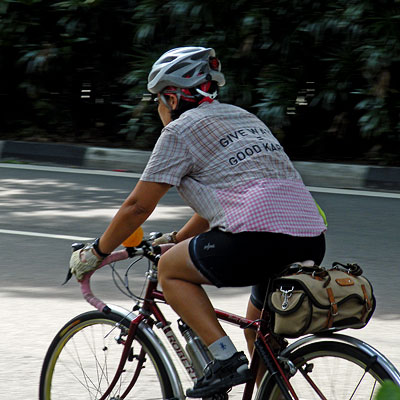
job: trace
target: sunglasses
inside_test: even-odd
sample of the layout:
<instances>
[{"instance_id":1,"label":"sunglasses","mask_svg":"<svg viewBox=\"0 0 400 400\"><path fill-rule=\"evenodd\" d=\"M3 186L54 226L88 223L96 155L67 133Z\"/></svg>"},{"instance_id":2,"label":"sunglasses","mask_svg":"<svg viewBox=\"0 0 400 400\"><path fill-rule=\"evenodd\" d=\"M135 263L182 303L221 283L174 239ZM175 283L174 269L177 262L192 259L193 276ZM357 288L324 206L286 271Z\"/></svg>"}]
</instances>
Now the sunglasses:
<instances>
[{"instance_id":1,"label":"sunglasses","mask_svg":"<svg viewBox=\"0 0 400 400\"><path fill-rule=\"evenodd\" d=\"M157 95L156 94L144 93L142 96L142 97L141 101L146 102L151 104L154 103L158 104L159 103L159 99Z\"/></svg>"}]
</instances>

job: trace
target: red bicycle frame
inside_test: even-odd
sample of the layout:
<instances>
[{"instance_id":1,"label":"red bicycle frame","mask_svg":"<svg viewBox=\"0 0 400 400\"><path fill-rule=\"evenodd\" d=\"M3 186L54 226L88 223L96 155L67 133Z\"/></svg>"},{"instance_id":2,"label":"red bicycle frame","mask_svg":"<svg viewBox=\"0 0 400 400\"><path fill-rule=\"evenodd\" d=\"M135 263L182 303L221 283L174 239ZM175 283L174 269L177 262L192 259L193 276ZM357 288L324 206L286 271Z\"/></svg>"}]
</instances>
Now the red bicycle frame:
<instances>
[{"instance_id":1,"label":"red bicycle frame","mask_svg":"<svg viewBox=\"0 0 400 400\"><path fill-rule=\"evenodd\" d=\"M131 346L136 334L139 324L145 320L149 326L153 326L154 321L148 317L153 316L163 331L192 379L197 379L190 361L186 357L185 353L176 337L158 306L157 301L167 304L163 293L157 289L158 282L155 271L149 273L148 282L143 303L139 310L138 316L131 321L127 338L123 341L124 346L119 365L112 381L100 400L105 400L115 386L124 370L125 365L130 353ZM269 343L271 333L267 324L269 318L268 311L263 309L259 320L252 320L215 308L216 315L219 320L227 322L245 329L252 329L256 331L256 338L261 344L264 355L263 360L269 368L273 368L278 373L277 382L285 394L288 390L293 397L289 399L299 400L277 359ZM81 283L81 290L85 299L96 308L105 313L111 312L107 305L94 296L90 288L90 278L94 271L86 275ZM126 259L131 256L130 249L113 252L98 268L110 263ZM144 360L144 354L140 354L138 365L129 385L120 398L124 399L134 385L140 373ZM260 362L260 354L254 350L249 370L256 376ZM254 389L255 379L246 384L242 400L251 400ZM154 263L156 256L150 252L146 256Z\"/></svg>"}]
</instances>

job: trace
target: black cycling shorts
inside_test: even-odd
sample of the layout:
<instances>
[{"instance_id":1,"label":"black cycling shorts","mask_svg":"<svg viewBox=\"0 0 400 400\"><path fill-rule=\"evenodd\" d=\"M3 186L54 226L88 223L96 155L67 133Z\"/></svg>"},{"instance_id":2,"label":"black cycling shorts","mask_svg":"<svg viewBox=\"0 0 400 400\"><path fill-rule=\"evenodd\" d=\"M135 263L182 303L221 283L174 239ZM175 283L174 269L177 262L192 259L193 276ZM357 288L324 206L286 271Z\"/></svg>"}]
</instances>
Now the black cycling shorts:
<instances>
[{"instance_id":1,"label":"black cycling shorts","mask_svg":"<svg viewBox=\"0 0 400 400\"><path fill-rule=\"evenodd\" d=\"M198 270L214 285L218 287L233 287L252 286L251 301L257 308L261 309L263 305L268 278L275 276L292 263L308 260L312 260L317 264L321 263L325 253L325 240L324 233L316 237L298 237L278 233L262 232L252 232L230 233L214 229L194 237L189 244L189 251L191 259Z\"/></svg>"}]
</instances>

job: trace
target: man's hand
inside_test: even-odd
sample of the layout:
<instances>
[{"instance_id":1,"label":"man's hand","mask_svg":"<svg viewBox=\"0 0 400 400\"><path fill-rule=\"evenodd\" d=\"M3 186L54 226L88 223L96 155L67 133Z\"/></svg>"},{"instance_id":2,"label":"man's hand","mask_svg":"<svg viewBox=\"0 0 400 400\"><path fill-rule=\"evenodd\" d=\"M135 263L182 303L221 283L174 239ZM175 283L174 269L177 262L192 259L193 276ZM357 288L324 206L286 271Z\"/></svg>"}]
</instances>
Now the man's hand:
<instances>
[{"instance_id":1,"label":"man's hand","mask_svg":"<svg viewBox=\"0 0 400 400\"><path fill-rule=\"evenodd\" d=\"M176 236L177 232L172 232L170 233L166 233L164 234L160 237L154 240L152 244L155 245L159 245L172 243L176 244L177 243Z\"/></svg>"},{"instance_id":2,"label":"man's hand","mask_svg":"<svg viewBox=\"0 0 400 400\"><path fill-rule=\"evenodd\" d=\"M84 278L85 274L96 269L102 262L102 258L98 256L94 253L93 246L92 244L86 244L84 248L80 250L73 252L70 261L70 271L74 274L78 281L80 281Z\"/></svg>"}]
</instances>

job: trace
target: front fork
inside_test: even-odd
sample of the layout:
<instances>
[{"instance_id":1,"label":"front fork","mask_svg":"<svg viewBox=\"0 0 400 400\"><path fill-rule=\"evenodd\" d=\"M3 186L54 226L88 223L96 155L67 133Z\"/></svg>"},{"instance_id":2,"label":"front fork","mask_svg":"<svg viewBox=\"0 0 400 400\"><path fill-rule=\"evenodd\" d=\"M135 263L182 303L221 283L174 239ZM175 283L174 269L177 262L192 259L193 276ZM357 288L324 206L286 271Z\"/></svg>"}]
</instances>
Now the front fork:
<instances>
[{"instance_id":1,"label":"front fork","mask_svg":"<svg viewBox=\"0 0 400 400\"><path fill-rule=\"evenodd\" d=\"M120 378L121 374L123 373L126 362L130 356L131 352L132 344L136 334L139 324L143 321L145 317L140 313L137 317L130 322L129 332L127 337L123 344L124 346L120 362L114 377L108 388L99 400L106 400L109 395L114 388ZM145 353L143 348L138 358L139 360L137 368L135 373L128 387L125 391L120 397L120 399L124 399L134 385L136 381L145 360ZM117 340L123 342L121 336Z\"/></svg>"}]
</instances>

